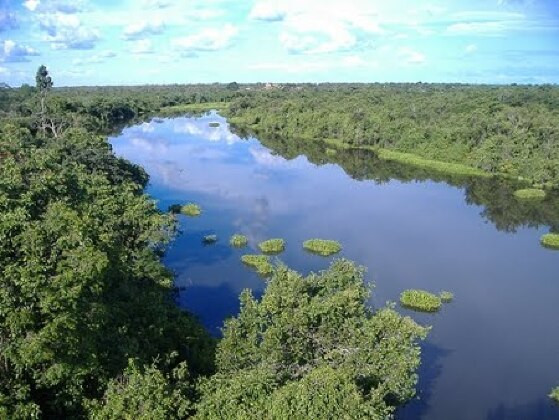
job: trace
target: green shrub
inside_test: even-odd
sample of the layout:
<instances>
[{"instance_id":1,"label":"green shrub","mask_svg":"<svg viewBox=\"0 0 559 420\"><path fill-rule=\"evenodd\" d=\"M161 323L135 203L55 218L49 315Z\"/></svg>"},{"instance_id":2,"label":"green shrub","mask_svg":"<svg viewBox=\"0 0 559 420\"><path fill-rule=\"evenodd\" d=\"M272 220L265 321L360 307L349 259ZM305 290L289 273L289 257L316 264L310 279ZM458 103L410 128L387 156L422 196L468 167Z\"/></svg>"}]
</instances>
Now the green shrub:
<instances>
[{"instance_id":1,"label":"green shrub","mask_svg":"<svg viewBox=\"0 0 559 420\"><path fill-rule=\"evenodd\" d=\"M555 402L559 403L559 386L558 386L554 388L553 388L550 394L549 393L549 397L555 401Z\"/></svg>"},{"instance_id":2,"label":"green shrub","mask_svg":"<svg viewBox=\"0 0 559 420\"><path fill-rule=\"evenodd\" d=\"M446 291L441 291L439 295L440 298L443 303L447 303L451 302L454 298L454 297L453 293Z\"/></svg>"},{"instance_id":3,"label":"green shrub","mask_svg":"<svg viewBox=\"0 0 559 420\"><path fill-rule=\"evenodd\" d=\"M217 239L217 235L213 234L209 235L205 235L203 238L203 242L206 244L211 244L217 242L218 238Z\"/></svg>"},{"instance_id":4,"label":"green shrub","mask_svg":"<svg viewBox=\"0 0 559 420\"><path fill-rule=\"evenodd\" d=\"M540 240L542 245L549 248L555 249L559 249L559 234L555 233L548 233L550 234L545 234L542 236Z\"/></svg>"},{"instance_id":5,"label":"green shrub","mask_svg":"<svg viewBox=\"0 0 559 420\"><path fill-rule=\"evenodd\" d=\"M421 290L410 289L401 293L400 298L400 303L405 307L416 310L428 312L435 312L439 310L442 304L442 301L440 297L431 293Z\"/></svg>"},{"instance_id":6,"label":"green shrub","mask_svg":"<svg viewBox=\"0 0 559 420\"><path fill-rule=\"evenodd\" d=\"M201 207L198 205L194 203L189 203L187 204L182 206L181 211L182 214L192 217L199 216L201 213Z\"/></svg>"},{"instance_id":7,"label":"green shrub","mask_svg":"<svg viewBox=\"0 0 559 420\"><path fill-rule=\"evenodd\" d=\"M302 247L306 250L323 256L328 256L340 252L342 247L340 243L336 241L332 240L315 239L311 239L304 242Z\"/></svg>"},{"instance_id":8,"label":"green shrub","mask_svg":"<svg viewBox=\"0 0 559 420\"><path fill-rule=\"evenodd\" d=\"M210 122L209 125L209 127L215 128L220 126L220 123L218 122Z\"/></svg>"},{"instance_id":9,"label":"green shrub","mask_svg":"<svg viewBox=\"0 0 559 420\"><path fill-rule=\"evenodd\" d=\"M514 194L516 198L523 200L541 200L545 198L546 194L544 190L532 188L528 188L530 189L520 189L515 191Z\"/></svg>"},{"instance_id":10,"label":"green shrub","mask_svg":"<svg viewBox=\"0 0 559 420\"><path fill-rule=\"evenodd\" d=\"M230 245L236 247L243 247L247 245L248 243L248 238L244 235L239 234L235 234L231 236L230 241Z\"/></svg>"},{"instance_id":11,"label":"green shrub","mask_svg":"<svg viewBox=\"0 0 559 420\"><path fill-rule=\"evenodd\" d=\"M173 204L169 206L168 211L169 213L173 214L177 214L181 213L182 207L182 205L178 204Z\"/></svg>"},{"instance_id":12,"label":"green shrub","mask_svg":"<svg viewBox=\"0 0 559 420\"><path fill-rule=\"evenodd\" d=\"M274 239L270 239L262 242L258 245L261 251L265 253L279 253L284 251L285 247L285 243L283 239L275 238Z\"/></svg>"},{"instance_id":13,"label":"green shrub","mask_svg":"<svg viewBox=\"0 0 559 420\"><path fill-rule=\"evenodd\" d=\"M270 262L268 256L264 255L243 255L240 260L245 264L256 269L257 273L263 276L267 276L273 274L273 266Z\"/></svg>"}]
</instances>

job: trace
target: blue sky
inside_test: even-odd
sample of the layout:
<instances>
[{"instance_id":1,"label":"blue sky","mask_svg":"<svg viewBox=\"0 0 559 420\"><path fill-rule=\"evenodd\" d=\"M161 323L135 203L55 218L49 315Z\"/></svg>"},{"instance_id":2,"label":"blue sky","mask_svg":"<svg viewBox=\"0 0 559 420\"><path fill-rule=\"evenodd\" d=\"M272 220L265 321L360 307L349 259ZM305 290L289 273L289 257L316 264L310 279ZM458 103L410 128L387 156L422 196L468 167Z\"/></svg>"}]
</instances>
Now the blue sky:
<instances>
[{"instance_id":1,"label":"blue sky","mask_svg":"<svg viewBox=\"0 0 559 420\"><path fill-rule=\"evenodd\" d=\"M16 86L22 83L34 83L34 73L40 63L48 66L56 85L135 84L158 83L237 82L418 82L525 83L559 83L559 0L449 0L445 1L379 0L13 0L0 0L0 80Z\"/></svg>"}]
</instances>

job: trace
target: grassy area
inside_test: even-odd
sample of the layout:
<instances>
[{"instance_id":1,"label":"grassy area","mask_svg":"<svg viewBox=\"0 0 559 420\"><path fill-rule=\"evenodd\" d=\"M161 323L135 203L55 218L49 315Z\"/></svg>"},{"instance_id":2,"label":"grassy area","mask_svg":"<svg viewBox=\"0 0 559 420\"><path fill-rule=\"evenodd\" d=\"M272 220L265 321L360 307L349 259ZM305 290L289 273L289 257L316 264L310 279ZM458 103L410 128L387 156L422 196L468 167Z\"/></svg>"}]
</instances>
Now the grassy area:
<instances>
[{"instance_id":1,"label":"grassy area","mask_svg":"<svg viewBox=\"0 0 559 420\"><path fill-rule=\"evenodd\" d=\"M307 251L318 254L322 256L328 256L340 252L342 247L340 243L336 241L332 240L315 239L311 239L304 242L302 247Z\"/></svg>"},{"instance_id":2,"label":"grassy area","mask_svg":"<svg viewBox=\"0 0 559 420\"><path fill-rule=\"evenodd\" d=\"M285 242L283 239L277 238L273 238L275 239L271 239L261 242L258 246L263 253L279 253L284 251L285 247Z\"/></svg>"},{"instance_id":3,"label":"grassy area","mask_svg":"<svg viewBox=\"0 0 559 420\"><path fill-rule=\"evenodd\" d=\"M405 307L416 310L420 311L429 312L435 312L439 310L442 305L442 301L440 297L431 293L421 290L410 289L401 293L400 298L400 303Z\"/></svg>"},{"instance_id":4,"label":"grassy area","mask_svg":"<svg viewBox=\"0 0 559 420\"><path fill-rule=\"evenodd\" d=\"M441 291L441 293L439 295L440 298L443 303L447 303L451 302L454 298L454 297L453 293L446 291Z\"/></svg>"},{"instance_id":5,"label":"grassy area","mask_svg":"<svg viewBox=\"0 0 559 420\"><path fill-rule=\"evenodd\" d=\"M257 273L263 276L270 276L273 272L273 266L270 262L268 256L264 255L252 255L244 255L241 257L241 261L248 266L256 269Z\"/></svg>"},{"instance_id":6,"label":"grassy area","mask_svg":"<svg viewBox=\"0 0 559 420\"><path fill-rule=\"evenodd\" d=\"M228 107L228 103L224 102L209 102L205 103L185 104L166 107L160 109L156 114L163 115L174 115L182 113L198 113L213 110L221 111Z\"/></svg>"},{"instance_id":7,"label":"grassy area","mask_svg":"<svg viewBox=\"0 0 559 420\"><path fill-rule=\"evenodd\" d=\"M557 249L559 249L559 234L553 233L549 233L543 235L540 240L542 245L548 248Z\"/></svg>"},{"instance_id":8,"label":"grassy area","mask_svg":"<svg viewBox=\"0 0 559 420\"><path fill-rule=\"evenodd\" d=\"M559 403L559 386L558 386L554 388L553 388L550 394L549 393L549 397L555 401L555 402Z\"/></svg>"},{"instance_id":9,"label":"grassy area","mask_svg":"<svg viewBox=\"0 0 559 420\"><path fill-rule=\"evenodd\" d=\"M193 217L198 216L200 215L202 211L200 206L194 203L189 203L187 204L182 206L181 209L181 213L187 216Z\"/></svg>"},{"instance_id":10,"label":"grassy area","mask_svg":"<svg viewBox=\"0 0 559 420\"><path fill-rule=\"evenodd\" d=\"M546 196L546 194L544 190L534 188L530 188L528 189L520 189L514 192L514 196L519 199L524 200L543 200Z\"/></svg>"},{"instance_id":11,"label":"grassy area","mask_svg":"<svg viewBox=\"0 0 559 420\"><path fill-rule=\"evenodd\" d=\"M231 246L241 248L241 247L245 247L248 243L248 238L244 235L239 234L235 234L233 235L232 235L229 242Z\"/></svg>"}]
</instances>

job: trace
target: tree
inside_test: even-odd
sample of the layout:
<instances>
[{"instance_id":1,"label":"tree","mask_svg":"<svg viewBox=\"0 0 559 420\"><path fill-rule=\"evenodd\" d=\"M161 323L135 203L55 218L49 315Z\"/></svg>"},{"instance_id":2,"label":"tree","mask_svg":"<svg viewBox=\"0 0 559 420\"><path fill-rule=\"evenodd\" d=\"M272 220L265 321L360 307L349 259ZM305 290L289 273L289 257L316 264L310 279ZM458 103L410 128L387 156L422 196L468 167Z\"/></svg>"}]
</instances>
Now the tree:
<instances>
[{"instance_id":1,"label":"tree","mask_svg":"<svg viewBox=\"0 0 559 420\"><path fill-rule=\"evenodd\" d=\"M55 138L59 136L64 128L68 125L61 119L49 114L46 101L47 95L54 85L51 77L50 77L46 66L42 65L38 68L36 75L36 86L39 92L40 102L41 107L40 114L40 127L43 132L50 132Z\"/></svg>"}]
</instances>

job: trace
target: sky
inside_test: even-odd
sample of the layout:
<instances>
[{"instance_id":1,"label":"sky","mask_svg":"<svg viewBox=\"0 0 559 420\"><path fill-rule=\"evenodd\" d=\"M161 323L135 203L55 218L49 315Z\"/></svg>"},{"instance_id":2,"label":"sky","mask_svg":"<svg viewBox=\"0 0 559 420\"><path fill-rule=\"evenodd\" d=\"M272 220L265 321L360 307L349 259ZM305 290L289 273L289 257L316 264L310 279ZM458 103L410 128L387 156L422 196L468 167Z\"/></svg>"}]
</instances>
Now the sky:
<instances>
[{"instance_id":1,"label":"sky","mask_svg":"<svg viewBox=\"0 0 559 420\"><path fill-rule=\"evenodd\" d=\"M0 0L0 80L14 86L24 83L33 84L37 66L46 64L56 86L239 82L449 82L505 84L512 83L559 83L559 0L227 0Z\"/></svg>"}]
</instances>

